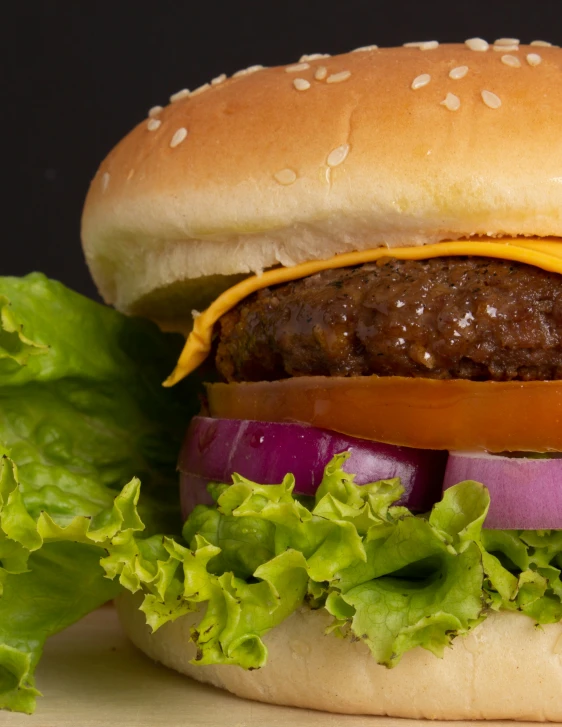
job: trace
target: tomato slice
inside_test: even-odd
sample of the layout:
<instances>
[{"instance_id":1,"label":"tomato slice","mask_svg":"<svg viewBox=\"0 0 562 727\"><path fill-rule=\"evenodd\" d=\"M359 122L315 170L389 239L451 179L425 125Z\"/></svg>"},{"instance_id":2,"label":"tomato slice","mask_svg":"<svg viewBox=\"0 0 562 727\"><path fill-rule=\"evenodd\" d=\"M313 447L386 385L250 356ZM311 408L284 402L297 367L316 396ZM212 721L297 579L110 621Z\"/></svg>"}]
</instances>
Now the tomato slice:
<instances>
[{"instance_id":1,"label":"tomato slice","mask_svg":"<svg viewBox=\"0 0 562 727\"><path fill-rule=\"evenodd\" d=\"M397 445L428 449L506 451L562 451L562 381L504 382L478 382L458 379L440 380L417 378L367 376L363 377L300 377L273 382L222 384L208 384L207 391L211 416L224 418L284 422L300 422L358 437Z\"/></svg>"}]
</instances>

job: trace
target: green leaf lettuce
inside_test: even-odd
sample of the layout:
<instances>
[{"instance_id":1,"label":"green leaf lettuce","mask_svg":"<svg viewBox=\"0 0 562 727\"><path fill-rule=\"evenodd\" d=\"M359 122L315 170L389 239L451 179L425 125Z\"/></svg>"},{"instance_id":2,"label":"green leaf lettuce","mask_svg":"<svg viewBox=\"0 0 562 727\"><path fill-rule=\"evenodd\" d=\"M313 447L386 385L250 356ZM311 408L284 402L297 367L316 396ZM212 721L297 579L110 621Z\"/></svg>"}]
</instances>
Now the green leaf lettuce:
<instances>
[{"instance_id":1,"label":"green leaf lettuce","mask_svg":"<svg viewBox=\"0 0 562 727\"><path fill-rule=\"evenodd\" d=\"M37 273L23 278L0 277L0 707L30 712L35 704L34 670L46 639L114 596L121 586L108 579L100 563L108 533L124 536L130 528L140 528L142 516L146 532L176 532L181 524L177 496L176 459L193 400L186 388L177 392L164 391L160 384L174 364L182 339L161 334L153 324L129 318L76 294ZM127 484L136 474L143 478L143 495L137 505L138 484Z\"/></svg>"},{"instance_id":2,"label":"green leaf lettuce","mask_svg":"<svg viewBox=\"0 0 562 727\"><path fill-rule=\"evenodd\" d=\"M183 527L183 545L176 540L155 540L151 547L132 532L126 549L110 547L103 565L113 577L126 575L129 591L145 593L141 608L153 629L190 611L201 610L203 619L191 635L199 651L195 662L237 664L246 668L262 667L267 655L262 636L300 606L326 609L335 618L331 629L367 644L377 662L394 668L405 652L419 645L440 657L455 637L468 633L492 609L520 610L541 624L562 618L562 595L559 562L562 545L559 532L543 533L488 531L482 529L489 504L488 490L479 483L468 481L449 488L427 516L415 516L405 508L392 505L403 491L396 479L358 486L342 468L346 453L329 462L311 510L292 495L294 480L289 474L280 485L259 485L235 474L232 485L211 487L217 505L196 507Z\"/></svg>"}]
</instances>

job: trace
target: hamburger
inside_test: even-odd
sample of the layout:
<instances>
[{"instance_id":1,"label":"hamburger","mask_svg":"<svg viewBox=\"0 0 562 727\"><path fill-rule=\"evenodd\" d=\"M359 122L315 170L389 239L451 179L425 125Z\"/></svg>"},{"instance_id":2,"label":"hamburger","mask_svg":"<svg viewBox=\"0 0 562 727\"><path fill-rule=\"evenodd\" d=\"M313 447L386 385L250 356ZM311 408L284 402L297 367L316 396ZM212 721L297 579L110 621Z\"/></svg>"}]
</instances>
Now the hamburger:
<instances>
[{"instance_id":1,"label":"hamburger","mask_svg":"<svg viewBox=\"0 0 562 727\"><path fill-rule=\"evenodd\" d=\"M104 300L125 314L151 319L164 331L183 333L186 342L162 392L155 392L139 362L171 339L151 334L129 350L129 367L108 395L138 400L167 398L151 419L168 422L167 458L176 432L165 412L188 425L189 413L181 404L185 385L197 375L206 381L201 411L191 420L179 454L183 529L153 518L161 503L151 475L164 437L138 426L150 464L124 487L111 480L112 504L89 520L85 511L68 523L44 513L30 529L45 540L71 540L88 549L115 592L121 621L131 640L151 657L190 676L254 700L337 712L435 719L562 721L562 283L562 143L561 50L543 42L471 39L464 44L413 43L401 48L363 48L340 56L309 55L288 66L249 69L173 95L165 108L157 107L109 154L92 181L83 216L83 246L90 269ZM98 355L107 362L125 338L123 321ZM22 328L4 316L22 346L31 346Z\"/></svg>"},{"instance_id":2,"label":"hamburger","mask_svg":"<svg viewBox=\"0 0 562 727\"><path fill-rule=\"evenodd\" d=\"M562 720L561 594L562 471L556 454L562 451L562 145L561 50L540 42L525 47L514 39L470 40L463 44L413 43L401 48L364 48L339 56L310 55L289 66L265 69L257 66L172 97L167 108L156 108L103 162L91 186L82 220L86 261L106 301L127 313L151 318L163 328L187 333L187 342L167 386L203 365L207 369L206 415L191 423L180 460L187 555L176 556L185 568L182 598L210 602L207 612L154 611L154 593L121 598L119 609L126 631L142 650L168 666L251 699L338 712L449 719ZM428 475L389 495L410 451L417 471ZM203 585L189 572L191 559L198 556L217 580ZM338 454L322 475L315 458L347 448L353 453L351 463ZM433 527L441 546L428 545L412 523ZM297 595L270 574L285 557L285 573ZM262 487L298 470L274 495ZM358 486L343 468L366 469ZM357 551L342 534L353 522ZM221 589L220 599L199 591Z\"/></svg>"}]
</instances>

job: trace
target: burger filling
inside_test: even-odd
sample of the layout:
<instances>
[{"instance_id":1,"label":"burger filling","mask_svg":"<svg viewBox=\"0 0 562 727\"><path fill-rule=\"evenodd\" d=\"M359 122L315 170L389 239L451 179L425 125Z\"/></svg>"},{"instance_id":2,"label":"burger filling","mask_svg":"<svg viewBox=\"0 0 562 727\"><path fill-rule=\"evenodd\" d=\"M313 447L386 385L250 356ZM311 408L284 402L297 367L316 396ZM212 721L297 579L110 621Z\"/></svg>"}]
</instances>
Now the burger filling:
<instances>
[{"instance_id":1,"label":"burger filling","mask_svg":"<svg viewBox=\"0 0 562 727\"><path fill-rule=\"evenodd\" d=\"M559 460L515 459L478 453L452 453L444 477L441 454L357 440L297 423L281 424L198 417L181 447L182 434L196 404L197 377L170 391L160 385L178 355L182 340L87 300L38 274L22 278L0 278L0 708L32 712L37 694L33 673L46 639L125 590L133 591L152 630L191 612L200 612L199 627L191 632L198 664L226 664L255 670L268 662L264 636L302 608L324 609L331 617L330 630L367 646L375 662L394 668L406 652L419 646L441 657L454 638L467 634L493 611L516 611L545 626L562 620L562 540ZM560 376L560 288L556 276L518 265L469 259L356 267L325 273L257 294L223 319L219 355L226 377L327 373L407 372L412 375L526 377ZM524 426L540 434L557 401L552 395L546 407L526 407ZM409 424L416 406L397 419L380 401L361 418ZM451 417L439 404L432 421L462 433L464 416ZM176 464L179 449L184 513L180 513ZM532 382L515 386L525 393L557 382ZM223 389L278 388L278 383L218 387ZM503 389L505 385L464 381L456 384ZM453 385L421 378L407 380L407 384ZM398 377L376 377L371 383L393 384ZM370 383L365 377L328 382ZM335 411L341 419L352 407L345 404ZM276 354L268 359L264 346L272 345Z\"/></svg>"},{"instance_id":2,"label":"burger filling","mask_svg":"<svg viewBox=\"0 0 562 727\"><path fill-rule=\"evenodd\" d=\"M282 285L263 289L247 298L221 318L216 363L220 373L228 382L274 380L295 376L335 376L394 375L443 379L500 380L549 380L562 378L562 277L539 268L507 260L472 257L447 257L424 260L387 260L382 264L370 263L355 267L328 270Z\"/></svg>"}]
</instances>

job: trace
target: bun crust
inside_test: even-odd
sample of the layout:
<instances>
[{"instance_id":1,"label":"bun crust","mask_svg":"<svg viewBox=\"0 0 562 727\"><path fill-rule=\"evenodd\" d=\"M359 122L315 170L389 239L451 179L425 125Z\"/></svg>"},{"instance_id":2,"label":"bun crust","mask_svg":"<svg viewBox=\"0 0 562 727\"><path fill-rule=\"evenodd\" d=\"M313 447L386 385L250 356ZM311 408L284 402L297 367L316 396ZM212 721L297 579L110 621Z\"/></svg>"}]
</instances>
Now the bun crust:
<instances>
[{"instance_id":1,"label":"bun crust","mask_svg":"<svg viewBox=\"0 0 562 727\"><path fill-rule=\"evenodd\" d=\"M196 666L188 663L195 655L194 645L189 641L190 631L198 616L190 614L164 626L153 635L145 622L144 614L138 610L139 598L125 593L117 602L121 621L133 643L152 658L191 677L256 701L342 713L382 715L397 717L455 720L477 720L482 719L562 722L562 623L547 625L538 630L531 619L516 613L492 614L465 638L457 638L442 660L420 647L407 652L398 666L390 670L375 663L365 645L323 634L331 619L325 611L300 610L263 638L269 652L267 665L260 670L248 671L232 666Z\"/></svg>"},{"instance_id":2,"label":"bun crust","mask_svg":"<svg viewBox=\"0 0 562 727\"><path fill-rule=\"evenodd\" d=\"M308 67L263 69L232 78L167 106L151 120L152 131L144 120L106 157L92 183L83 216L83 245L93 275L105 300L123 310L162 319L171 318L178 305L200 307L239 277L279 264L287 266L352 250L386 246L418 245L470 236L562 236L562 62L562 49L522 46L516 50L476 52L459 43L422 51L418 48L375 49L308 61ZM482 91L494 93L502 104L494 109L483 100ZM430 82L414 90L411 83L427 73ZM450 71L467 66L463 78L450 78ZM454 99L443 105L448 93L458 98L461 107L453 111ZM541 57L537 66L526 60L530 52ZM501 60L506 54L516 59L517 68ZM497 105L495 97L486 96L488 104Z\"/></svg>"}]
</instances>

